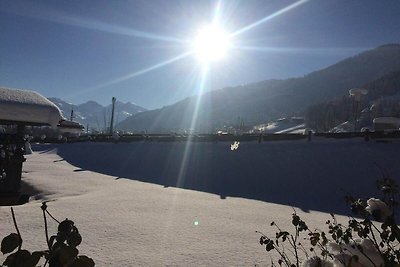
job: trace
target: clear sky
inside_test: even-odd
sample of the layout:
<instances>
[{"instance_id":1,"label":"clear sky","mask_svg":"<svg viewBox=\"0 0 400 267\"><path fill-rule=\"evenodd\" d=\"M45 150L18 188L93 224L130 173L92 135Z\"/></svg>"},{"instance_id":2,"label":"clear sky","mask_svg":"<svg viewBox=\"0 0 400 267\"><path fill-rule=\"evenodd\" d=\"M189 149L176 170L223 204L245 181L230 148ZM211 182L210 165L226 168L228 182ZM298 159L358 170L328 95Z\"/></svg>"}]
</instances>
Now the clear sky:
<instances>
[{"instance_id":1,"label":"clear sky","mask_svg":"<svg viewBox=\"0 0 400 267\"><path fill-rule=\"evenodd\" d=\"M0 86L35 90L48 97L58 97L75 104L92 100L108 105L113 95L123 102L130 101L148 108L156 108L171 104L186 97L197 93L203 65L195 56L187 53L199 29L217 17L220 25L229 34L232 46L223 59L209 65L203 90L211 90L274 78L285 78L303 75L327 66L347 57L383 44L400 42L400 0L312 0L308 1L270 0L225 0L219 1L197 0L137 0L133 1L85 0L49 0L33 1L1 0L0 5Z\"/></svg>"}]
</instances>

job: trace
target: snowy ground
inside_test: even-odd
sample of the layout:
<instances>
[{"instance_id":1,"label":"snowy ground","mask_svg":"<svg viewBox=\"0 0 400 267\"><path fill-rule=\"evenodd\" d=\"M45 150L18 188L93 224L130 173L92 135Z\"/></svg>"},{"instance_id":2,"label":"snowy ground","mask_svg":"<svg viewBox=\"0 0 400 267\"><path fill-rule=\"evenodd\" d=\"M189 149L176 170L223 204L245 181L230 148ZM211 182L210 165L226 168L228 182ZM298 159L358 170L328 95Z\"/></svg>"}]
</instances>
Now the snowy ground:
<instances>
[{"instance_id":1,"label":"snowy ground","mask_svg":"<svg viewBox=\"0 0 400 267\"><path fill-rule=\"evenodd\" d=\"M238 151L231 151L228 143L202 143L192 144L187 148L185 143L138 143L124 144L90 143L34 146L35 153L27 157L27 161L24 165L23 181L36 189L36 200L15 209L25 249L45 249L45 241L40 205L43 199L49 200L49 210L60 219L67 217L75 221L84 239L80 249L82 253L94 258L98 266L234 266L269 265L269 256L258 243L259 235L254 231L259 230L272 235L274 230L268 225L272 220L280 223L282 229L289 224L293 205L312 227L322 227L331 209L344 215L346 211L342 199L346 192L359 196L373 196L375 179L379 176L379 171L374 165L374 161L388 169L392 177L400 177L400 167L398 155L400 143L387 143L365 142L361 140L313 140L310 144L306 140L262 143L241 143ZM8 207L0 207L0 235L4 236L13 231L13 225ZM181 162L186 163L186 168L181 168ZM176 185L187 189L177 189Z\"/></svg>"}]
</instances>

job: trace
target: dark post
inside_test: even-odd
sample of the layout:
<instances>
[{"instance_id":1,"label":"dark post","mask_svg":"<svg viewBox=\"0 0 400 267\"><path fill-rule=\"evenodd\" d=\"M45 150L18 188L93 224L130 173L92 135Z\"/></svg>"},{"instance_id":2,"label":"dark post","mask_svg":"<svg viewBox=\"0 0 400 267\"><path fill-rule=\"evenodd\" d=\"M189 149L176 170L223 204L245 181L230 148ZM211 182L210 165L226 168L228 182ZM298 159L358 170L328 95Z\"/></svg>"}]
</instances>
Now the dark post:
<instances>
[{"instance_id":1,"label":"dark post","mask_svg":"<svg viewBox=\"0 0 400 267\"><path fill-rule=\"evenodd\" d=\"M71 110L70 121L73 121L74 112L75 111Z\"/></svg>"},{"instance_id":2,"label":"dark post","mask_svg":"<svg viewBox=\"0 0 400 267\"><path fill-rule=\"evenodd\" d=\"M367 143L370 139L370 133L369 129L366 129L364 133L365 135L364 134L364 139Z\"/></svg>"},{"instance_id":3,"label":"dark post","mask_svg":"<svg viewBox=\"0 0 400 267\"><path fill-rule=\"evenodd\" d=\"M308 138L308 142L310 142L312 137L312 132L310 129L308 132L308 136L307 140Z\"/></svg>"},{"instance_id":4,"label":"dark post","mask_svg":"<svg viewBox=\"0 0 400 267\"><path fill-rule=\"evenodd\" d=\"M112 97L112 111L111 116L110 129L110 133L112 136L113 132L113 126L114 116L115 106L116 98L114 97Z\"/></svg>"}]
</instances>

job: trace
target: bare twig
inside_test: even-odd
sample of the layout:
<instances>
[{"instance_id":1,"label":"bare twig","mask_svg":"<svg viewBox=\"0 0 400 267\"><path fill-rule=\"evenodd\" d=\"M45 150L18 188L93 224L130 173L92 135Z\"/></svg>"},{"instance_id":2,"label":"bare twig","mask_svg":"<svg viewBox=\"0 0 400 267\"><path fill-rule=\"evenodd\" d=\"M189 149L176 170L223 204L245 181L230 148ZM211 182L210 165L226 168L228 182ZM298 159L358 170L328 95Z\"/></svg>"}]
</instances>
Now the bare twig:
<instances>
[{"instance_id":1,"label":"bare twig","mask_svg":"<svg viewBox=\"0 0 400 267\"><path fill-rule=\"evenodd\" d=\"M19 250L21 250L22 244L22 238L17 224L14 211L12 207L11 206L11 210L13 222L18 235L20 237L20 241L21 241L19 246L18 249Z\"/></svg>"},{"instance_id":2,"label":"bare twig","mask_svg":"<svg viewBox=\"0 0 400 267\"><path fill-rule=\"evenodd\" d=\"M59 222L47 209L45 210L48 215L55 221L59 224L60 224L60 220Z\"/></svg>"},{"instance_id":3,"label":"bare twig","mask_svg":"<svg viewBox=\"0 0 400 267\"><path fill-rule=\"evenodd\" d=\"M297 244L296 245L298 235L298 233L299 235L298 230L296 226L296 238L293 237L293 235L291 235L292 240L294 244L293 246L295 253L296 261L296 265L297 267L300 266L299 263L299 258Z\"/></svg>"},{"instance_id":4,"label":"bare twig","mask_svg":"<svg viewBox=\"0 0 400 267\"><path fill-rule=\"evenodd\" d=\"M48 228L47 223L46 212L47 206L45 202L43 202L41 207L43 212L44 223L45 229L46 242L49 250L51 250L50 244L49 241Z\"/></svg>"}]
</instances>

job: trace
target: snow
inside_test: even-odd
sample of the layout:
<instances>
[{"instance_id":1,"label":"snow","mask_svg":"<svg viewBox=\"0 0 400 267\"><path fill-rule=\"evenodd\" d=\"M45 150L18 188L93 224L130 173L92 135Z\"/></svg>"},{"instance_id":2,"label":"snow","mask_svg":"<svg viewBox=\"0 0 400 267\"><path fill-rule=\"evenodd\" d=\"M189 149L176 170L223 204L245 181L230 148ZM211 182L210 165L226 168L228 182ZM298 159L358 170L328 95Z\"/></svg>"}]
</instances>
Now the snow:
<instances>
[{"instance_id":1,"label":"snow","mask_svg":"<svg viewBox=\"0 0 400 267\"><path fill-rule=\"evenodd\" d=\"M276 221L282 229L290 229L292 205L312 228L321 228L331 211L346 215L346 209L342 198L347 193L362 197L378 197L374 190L375 182L380 173L374 162L386 168L394 179L400 176L400 166L398 156L400 142L384 143L366 142L362 139L334 140L316 138L309 142L304 140L272 142L241 142L237 150L231 151L229 142L209 143L170 143L140 142L127 144L95 143L82 143L55 145L33 145L34 154L27 157L23 172L23 182L33 189L36 200L14 208L24 242L23 247L30 249L46 248L40 205L42 200L48 200L49 211L59 219L68 218L74 220L84 238L80 249L81 253L94 258L98 266L250 266L256 264L267 267L270 263L270 256L259 243L257 229L272 237L275 229L269 226L270 221ZM13 224L8 207L0 207L0 235L4 236L13 231ZM186 168L181 168L181 162L187 162ZM339 216L339 220L347 220L344 216ZM51 224L51 230L55 231L55 225ZM177 184L186 189L176 188Z\"/></svg>"},{"instance_id":2,"label":"snow","mask_svg":"<svg viewBox=\"0 0 400 267\"><path fill-rule=\"evenodd\" d=\"M290 118L283 118L279 119L274 122L266 124L263 124L255 126L255 128L263 132L268 133L299 133L303 134L304 133L306 129L304 121L304 118L300 117L292 117Z\"/></svg>"},{"instance_id":3,"label":"snow","mask_svg":"<svg viewBox=\"0 0 400 267\"><path fill-rule=\"evenodd\" d=\"M288 128L274 133L277 133L275 134L288 133L303 133L305 132L306 124L301 124L291 127Z\"/></svg>"},{"instance_id":4,"label":"snow","mask_svg":"<svg viewBox=\"0 0 400 267\"><path fill-rule=\"evenodd\" d=\"M128 117L133 115L133 114L126 111L122 111L122 113L123 115Z\"/></svg>"},{"instance_id":5,"label":"snow","mask_svg":"<svg viewBox=\"0 0 400 267\"><path fill-rule=\"evenodd\" d=\"M0 120L29 123L50 125L55 127L59 122L60 120L64 119L58 107L46 98L36 92L24 90L5 88L0 88Z\"/></svg>"},{"instance_id":6,"label":"snow","mask_svg":"<svg viewBox=\"0 0 400 267\"><path fill-rule=\"evenodd\" d=\"M363 88L354 88L349 90L349 94L352 96L364 95L368 94L368 90Z\"/></svg>"},{"instance_id":7,"label":"snow","mask_svg":"<svg viewBox=\"0 0 400 267\"><path fill-rule=\"evenodd\" d=\"M345 122L340 124L331 129L329 132L337 133L350 132L354 131L354 123L352 122L347 121Z\"/></svg>"}]
</instances>

